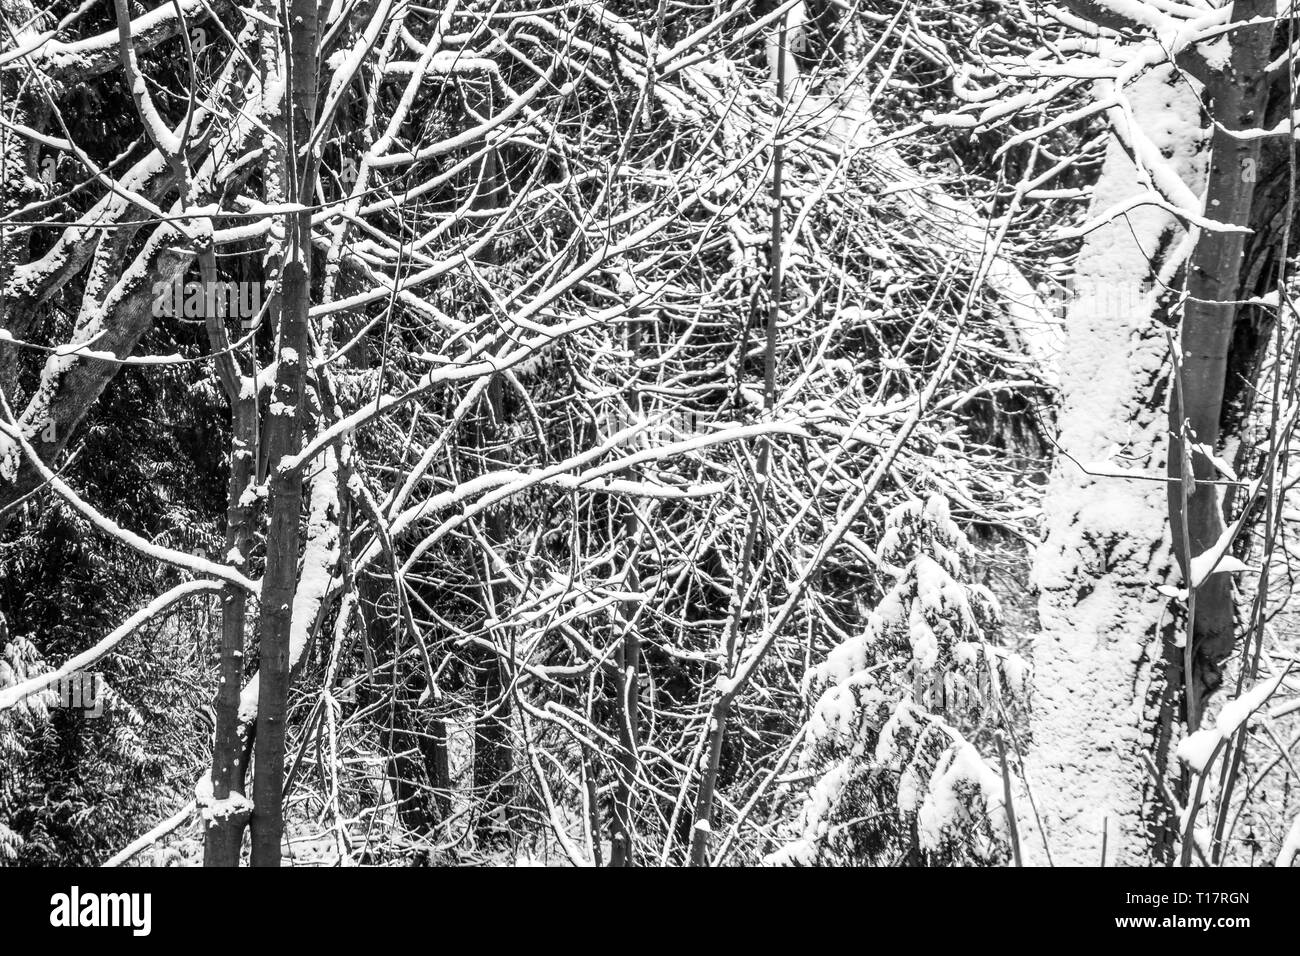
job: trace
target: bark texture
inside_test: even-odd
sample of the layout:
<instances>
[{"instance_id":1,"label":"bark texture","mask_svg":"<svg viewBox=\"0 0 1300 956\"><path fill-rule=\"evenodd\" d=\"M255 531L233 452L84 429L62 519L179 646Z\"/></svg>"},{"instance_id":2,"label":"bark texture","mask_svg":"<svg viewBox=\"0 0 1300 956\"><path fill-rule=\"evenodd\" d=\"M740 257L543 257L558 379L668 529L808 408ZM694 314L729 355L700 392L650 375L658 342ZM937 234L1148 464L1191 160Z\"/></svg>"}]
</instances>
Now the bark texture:
<instances>
[{"instance_id":1,"label":"bark texture","mask_svg":"<svg viewBox=\"0 0 1300 956\"><path fill-rule=\"evenodd\" d=\"M266 566L261 596L259 694L256 732L251 862L255 866L279 866L283 828L282 798L288 689L290 676L290 634L293 624L301 533L302 469L282 469L280 461L299 452L302 446L306 378L308 366L308 315L310 304L311 212L287 214L286 234L291 246L283 272L279 308L279 360L267 427L270 522L268 527ZM316 0L296 0L291 4L288 55L287 109L292 118L285 128L292 200L300 202L310 201L313 163L299 152L308 142L314 122L317 75L316 51L318 10Z\"/></svg>"},{"instance_id":2,"label":"bark texture","mask_svg":"<svg viewBox=\"0 0 1300 956\"><path fill-rule=\"evenodd\" d=\"M1168 349L1159 271L1170 268L1183 231L1173 216L1153 206L1142 206L1088 235L1077 263L1075 296L1067 308L1057 458L1043 505L1047 536L1034 561L1042 629L1035 643L1032 742L1026 770L1045 833L1032 826L1023 836L1027 863L1047 863L1046 842L1055 865L1098 865L1106 833L1107 865L1140 865L1166 853L1167 813L1143 756L1153 759L1160 772L1169 757L1170 675L1165 627L1168 601L1153 590L1172 572L1163 475L1167 450L1165 404L1168 386ZM1165 67L1140 78L1129 90L1136 121L1194 191L1203 175L1199 106L1194 94ZM1121 141L1113 139L1092 201L1095 212L1142 190L1142 180ZM1084 473L1131 469L1140 478L1106 477Z\"/></svg>"},{"instance_id":3,"label":"bark texture","mask_svg":"<svg viewBox=\"0 0 1300 956\"><path fill-rule=\"evenodd\" d=\"M1194 442L1218 452L1231 345L1237 314L1247 233L1204 231L1199 237L1187 270L1185 303L1180 337L1183 409L1177 389L1170 393L1169 428L1173 445L1169 460L1168 506L1176 556L1186 580L1189 556L1184 545L1184 526L1193 557L1216 544L1225 529L1222 490L1209 482L1223 477L1205 454L1182 446L1185 428ZM1219 68L1208 71L1205 95L1216 124L1212 135L1205 207L1207 217L1226 224L1249 224L1260 156L1260 139L1234 135L1263 124L1268 90L1266 71L1274 29L1273 22L1266 20L1237 28L1231 35L1231 57ZM1212 575L1197 588L1189 673L1185 681L1186 720L1191 730L1198 728L1207 697L1222 683L1221 666L1234 644L1234 606L1232 576L1220 573ZM1273 0L1238 0L1233 9L1234 24L1266 17L1274 8ZM1182 477L1189 463L1196 482L1190 487L1184 515Z\"/></svg>"}]
</instances>

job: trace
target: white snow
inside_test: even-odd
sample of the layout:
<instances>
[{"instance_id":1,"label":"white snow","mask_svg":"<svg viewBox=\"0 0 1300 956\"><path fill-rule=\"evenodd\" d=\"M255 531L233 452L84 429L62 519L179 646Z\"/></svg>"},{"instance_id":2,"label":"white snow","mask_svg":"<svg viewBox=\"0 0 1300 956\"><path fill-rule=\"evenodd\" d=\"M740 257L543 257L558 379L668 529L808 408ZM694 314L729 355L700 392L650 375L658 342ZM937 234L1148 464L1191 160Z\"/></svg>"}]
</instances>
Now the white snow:
<instances>
[{"instance_id":1,"label":"white snow","mask_svg":"<svg viewBox=\"0 0 1300 956\"><path fill-rule=\"evenodd\" d=\"M918 813L918 834L924 847L938 849L949 835L969 829L973 808L982 810L989 825L1001 835L1007 831L1002 779L986 763L974 746L961 740L943 753L931 777L927 793Z\"/></svg>"},{"instance_id":2,"label":"white snow","mask_svg":"<svg viewBox=\"0 0 1300 956\"><path fill-rule=\"evenodd\" d=\"M1293 820L1286 837L1280 849L1274 865L1278 867L1292 867L1300 853L1300 813L1297 813Z\"/></svg>"},{"instance_id":3,"label":"white snow","mask_svg":"<svg viewBox=\"0 0 1300 956\"><path fill-rule=\"evenodd\" d=\"M1191 558L1190 569L1191 586L1200 587L1214 573L1230 573L1258 570L1249 567L1233 556L1226 553L1241 530L1237 524L1233 524L1224 530L1218 540L1204 552Z\"/></svg>"},{"instance_id":4,"label":"white snow","mask_svg":"<svg viewBox=\"0 0 1300 956\"><path fill-rule=\"evenodd\" d=\"M1232 51L1232 44L1228 33L1223 33L1213 40L1205 42L1199 45L1198 49L1205 60L1206 64L1212 71L1221 72L1228 66Z\"/></svg>"},{"instance_id":5,"label":"white snow","mask_svg":"<svg viewBox=\"0 0 1300 956\"><path fill-rule=\"evenodd\" d=\"M312 478L306 540L292 606L289 642L290 667L296 667L306 651L324 600L329 591L339 554L337 458L331 447L321 457L321 466ZM258 675L254 674L241 692L239 708L240 721L247 723L256 719L260 684Z\"/></svg>"},{"instance_id":6,"label":"white snow","mask_svg":"<svg viewBox=\"0 0 1300 956\"><path fill-rule=\"evenodd\" d=\"M1203 772L1219 744L1233 735L1249 720L1252 714L1264 705L1280 686L1288 672L1283 670L1270 680L1262 681L1233 700L1224 704L1213 727L1201 729L1185 738L1177 748L1177 756L1198 772Z\"/></svg>"},{"instance_id":7,"label":"white snow","mask_svg":"<svg viewBox=\"0 0 1300 956\"><path fill-rule=\"evenodd\" d=\"M1146 861L1142 812L1149 785L1143 729L1159 723L1146 709L1152 681L1158 679L1160 624L1168 603L1154 588L1173 574L1164 483L1091 477L1059 455L1042 505L1046 536L1034 559L1041 631L1034 644L1033 746L1025 764L1047 835L1021 815L1025 863L1046 864L1045 838L1055 864L1095 866L1100 857L1100 833L1109 814L1108 860L1116 866ZM1075 293L1067 309L1057 442L1075 461L1095 461L1119 444L1133 468L1163 474L1167 423L1163 413L1149 410L1150 397L1169 360L1164 328L1152 318L1152 270L1162 269L1161 250L1177 248L1182 229L1170 213L1149 205L1132 208L1122 221L1102 225L1086 237L1076 265ZM1131 114L1167 168L1195 193L1203 179L1199 98L1165 66L1142 74L1126 88ZM1119 142L1110 143L1094 194L1092 213L1129 200L1143 191L1139 175ZM1134 588L1131 582L1150 582L1150 587Z\"/></svg>"},{"instance_id":8,"label":"white snow","mask_svg":"<svg viewBox=\"0 0 1300 956\"><path fill-rule=\"evenodd\" d=\"M1177 756L1198 773L1204 771L1223 737L1216 728L1200 730L1188 736L1181 741L1177 749Z\"/></svg>"}]
</instances>

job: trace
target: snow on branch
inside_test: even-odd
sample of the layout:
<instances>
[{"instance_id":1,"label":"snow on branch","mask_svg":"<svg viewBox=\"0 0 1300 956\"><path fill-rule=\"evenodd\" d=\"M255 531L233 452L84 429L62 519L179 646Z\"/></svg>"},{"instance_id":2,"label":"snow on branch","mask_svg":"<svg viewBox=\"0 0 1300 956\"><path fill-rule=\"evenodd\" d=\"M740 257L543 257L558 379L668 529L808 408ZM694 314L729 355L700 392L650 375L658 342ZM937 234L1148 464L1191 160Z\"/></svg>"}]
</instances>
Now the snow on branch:
<instances>
[{"instance_id":1,"label":"snow on branch","mask_svg":"<svg viewBox=\"0 0 1300 956\"><path fill-rule=\"evenodd\" d=\"M219 592L224 586L222 582L213 580L197 580L180 584L154 599L89 649L68 659L63 665L26 681L0 689L0 711L13 707L26 697L36 694L67 677L92 665L111 651L125 638L179 602L194 594Z\"/></svg>"}]
</instances>

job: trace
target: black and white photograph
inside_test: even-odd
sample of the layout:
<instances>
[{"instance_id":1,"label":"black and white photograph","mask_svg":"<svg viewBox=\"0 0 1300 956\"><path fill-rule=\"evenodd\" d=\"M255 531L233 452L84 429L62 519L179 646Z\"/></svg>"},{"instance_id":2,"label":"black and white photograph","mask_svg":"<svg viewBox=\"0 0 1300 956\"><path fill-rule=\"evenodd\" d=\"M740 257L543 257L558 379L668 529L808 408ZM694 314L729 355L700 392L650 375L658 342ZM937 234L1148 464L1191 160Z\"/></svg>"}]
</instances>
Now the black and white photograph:
<instances>
[{"instance_id":1,"label":"black and white photograph","mask_svg":"<svg viewBox=\"0 0 1300 956\"><path fill-rule=\"evenodd\" d=\"M112 887L241 886L238 868L385 869L384 885L438 885L412 869L733 868L771 886L813 886L809 867L895 870L836 879L861 891L897 879L997 898L995 869L1116 870L1086 913L1098 926L1191 928L1221 942L1252 926L1250 871L1300 866L1300 595L1300 330L1296 208L1300 12L1291 0L0 0L0 870L42 889L33 924L149 935L149 898ZM346 885L352 876L248 875L243 893Z\"/></svg>"}]
</instances>

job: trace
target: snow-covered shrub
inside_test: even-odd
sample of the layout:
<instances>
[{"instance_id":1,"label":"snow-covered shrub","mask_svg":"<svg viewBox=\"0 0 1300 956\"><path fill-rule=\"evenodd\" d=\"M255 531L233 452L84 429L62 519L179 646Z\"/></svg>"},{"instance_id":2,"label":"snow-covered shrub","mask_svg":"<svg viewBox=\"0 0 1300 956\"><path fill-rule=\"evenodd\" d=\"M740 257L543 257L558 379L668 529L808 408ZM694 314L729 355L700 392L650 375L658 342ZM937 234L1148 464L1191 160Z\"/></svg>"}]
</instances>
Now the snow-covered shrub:
<instances>
[{"instance_id":1,"label":"snow-covered shrub","mask_svg":"<svg viewBox=\"0 0 1300 956\"><path fill-rule=\"evenodd\" d=\"M877 554L893 582L858 635L840 644L806 676L806 690L812 706L798 779L811 781L789 843L767 858L770 864L795 865L955 861L996 862L1005 855L1007 825L1002 778L977 749L1026 687L1027 667L1022 659L988 641L999 620L996 600L985 587L963 581L963 557L970 555L970 544L950 516L947 499L937 494L924 501L913 499L889 511Z\"/></svg>"},{"instance_id":2,"label":"snow-covered shrub","mask_svg":"<svg viewBox=\"0 0 1300 956\"><path fill-rule=\"evenodd\" d=\"M0 865L16 860L24 839L6 823L14 808L7 805L15 788L7 771L28 755L30 740L47 729L48 708L53 702L54 692L47 690L21 699L13 708L0 712ZM0 614L0 690L38 676L48 669L31 642L20 636L9 639L4 617Z\"/></svg>"}]
</instances>

